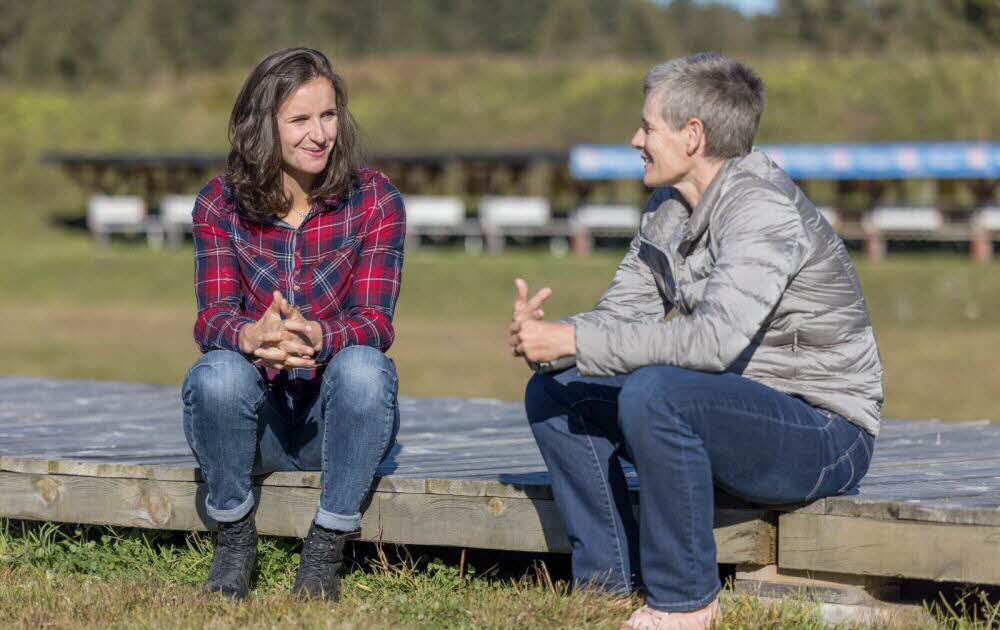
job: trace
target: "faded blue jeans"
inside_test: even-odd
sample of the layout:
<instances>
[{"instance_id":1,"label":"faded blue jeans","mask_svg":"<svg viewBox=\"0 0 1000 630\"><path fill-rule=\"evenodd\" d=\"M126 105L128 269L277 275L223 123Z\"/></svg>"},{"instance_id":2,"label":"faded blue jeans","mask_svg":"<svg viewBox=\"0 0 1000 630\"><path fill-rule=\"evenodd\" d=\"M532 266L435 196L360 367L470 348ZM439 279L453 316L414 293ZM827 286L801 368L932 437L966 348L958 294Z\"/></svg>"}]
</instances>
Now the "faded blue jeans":
<instances>
[{"instance_id":1,"label":"faded blue jeans","mask_svg":"<svg viewBox=\"0 0 1000 630\"><path fill-rule=\"evenodd\" d=\"M366 346L350 346L335 354L324 371L321 384L299 384L280 379L269 387L259 370L241 354L225 350L210 351L199 358L188 373L183 385L184 431L208 487L207 514L218 522L236 522L254 508L254 498L251 489L251 476L276 471L322 471L320 500L315 519L319 526L348 532L360 528L360 508L372 485L375 470L393 444L399 425L397 397L398 379L394 365L380 350Z\"/></svg>"},{"instance_id":2,"label":"faded blue jeans","mask_svg":"<svg viewBox=\"0 0 1000 630\"><path fill-rule=\"evenodd\" d=\"M713 532L714 487L758 504L793 503L854 491L869 466L875 438L836 414L820 409L737 374L700 372L672 366L647 366L625 376L584 377L574 368L558 374L535 374L526 388L526 410L531 427L549 471L554 497L571 543L574 581L623 594L645 585L648 605L659 611L692 611L710 604L720 589ZM621 460L634 463L640 482L639 520L634 518Z\"/></svg>"}]
</instances>

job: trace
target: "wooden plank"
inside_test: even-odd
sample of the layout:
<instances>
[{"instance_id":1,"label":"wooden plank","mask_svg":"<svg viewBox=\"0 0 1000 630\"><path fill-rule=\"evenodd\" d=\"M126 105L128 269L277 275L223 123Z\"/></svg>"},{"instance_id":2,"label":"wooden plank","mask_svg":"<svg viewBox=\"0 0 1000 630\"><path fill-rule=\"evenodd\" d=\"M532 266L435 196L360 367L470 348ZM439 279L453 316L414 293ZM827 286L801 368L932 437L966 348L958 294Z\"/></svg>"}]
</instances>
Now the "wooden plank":
<instances>
[{"instance_id":1,"label":"wooden plank","mask_svg":"<svg viewBox=\"0 0 1000 630\"><path fill-rule=\"evenodd\" d=\"M778 516L778 566L783 568L841 573L989 584L1000 584L1000 527L951 525L910 521L887 521L839 516L789 513Z\"/></svg>"},{"instance_id":2,"label":"wooden plank","mask_svg":"<svg viewBox=\"0 0 1000 630\"><path fill-rule=\"evenodd\" d=\"M899 507L898 518L911 520L960 524L994 526L1000 527L1000 495L981 497L970 497L927 500L916 502L902 502Z\"/></svg>"},{"instance_id":3,"label":"wooden plank","mask_svg":"<svg viewBox=\"0 0 1000 630\"><path fill-rule=\"evenodd\" d=\"M459 546L528 551L569 552L569 546L554 501L539 499L374 492L362 520L362 539L414 544ZM182 530L196 530L214 526L202 509L207 491L203 483L154 480L0 472L0 516L24 519ZM715 531L719 563L766 564L774 561L776 537L772 514L762 510L717 510ZM287 536L304 536L314 515L320 492L313 487L254 486L258 507L257 522L260 533Z\"/></svg>"}]
</instances>

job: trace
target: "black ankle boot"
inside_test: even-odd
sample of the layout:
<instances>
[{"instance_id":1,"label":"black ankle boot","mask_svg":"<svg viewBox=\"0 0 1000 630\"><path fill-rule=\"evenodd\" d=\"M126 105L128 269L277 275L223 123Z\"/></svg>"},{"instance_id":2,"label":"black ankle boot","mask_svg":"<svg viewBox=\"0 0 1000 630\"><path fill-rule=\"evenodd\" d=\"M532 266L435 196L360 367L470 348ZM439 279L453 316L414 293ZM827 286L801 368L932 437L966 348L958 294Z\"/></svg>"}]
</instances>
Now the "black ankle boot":
<instances>
[{"instance_id":1,"label":"black ankle boot","mask_svg":"<svg viewBox=\"0 0 1000 630\"><path fill-rule=\"evenodd\" d=\"M360 537L360 531L346 532L326 529L313 522L305 540L300 563L292 590L293 595L308 597L320 597L332 601L339 600L340 582L338 572L343 561L343 549L345 541Z\"/></svg>"},{"instance_id":2,"label":"black ankle boot","mask_svg":"<svg viewBox=\"0 0 1000 630\"><path fill-rule=\"evenodd\" d=\"M220 593L228 597L239 599L245 598L249 592L251 577L254 567L258 537L253 512L238 521L219 524L214 555L207 581L202 585L204 591Z\"/></svg>"}]
</instances>

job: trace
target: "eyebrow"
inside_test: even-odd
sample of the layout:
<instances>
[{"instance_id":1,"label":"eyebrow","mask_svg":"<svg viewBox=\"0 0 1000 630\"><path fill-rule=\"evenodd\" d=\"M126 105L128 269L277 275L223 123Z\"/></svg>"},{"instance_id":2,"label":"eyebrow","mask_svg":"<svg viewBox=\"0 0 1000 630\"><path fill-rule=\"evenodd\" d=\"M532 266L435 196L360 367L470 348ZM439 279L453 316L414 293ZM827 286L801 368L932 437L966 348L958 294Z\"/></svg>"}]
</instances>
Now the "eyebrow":
<instances>
[{"instance_id":1,"label":"eyebrow","mask_svg":"<svg viewBox=\"0 0 1000 630\"><path fill-rule=\"evenodd\" d=\"M293 120L297 118L308 118L310 114L306 113L301 112L297 113L291 113L286 115L285 118L287 120ZM321 114L331 113L338 114L338 107L332 107L322 111Z\"/></svg>"}]
</instances>

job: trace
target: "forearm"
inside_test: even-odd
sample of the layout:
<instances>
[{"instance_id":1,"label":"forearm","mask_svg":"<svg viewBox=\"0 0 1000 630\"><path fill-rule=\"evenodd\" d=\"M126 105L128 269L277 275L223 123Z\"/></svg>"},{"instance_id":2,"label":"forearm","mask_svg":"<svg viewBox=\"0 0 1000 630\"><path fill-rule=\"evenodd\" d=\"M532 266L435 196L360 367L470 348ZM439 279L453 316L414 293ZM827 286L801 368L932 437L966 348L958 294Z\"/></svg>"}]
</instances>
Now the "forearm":
<instances>
[{"instance_id":1,"label":"forearm","mask_svg":"<svg viewBox=\"0 0 1000 630\"><path fill-rule=\"evenodd\" d=\"M390 312L375 307L353 308L337 317L317 320L322 332L322 345L316 357L318 363L328 362L336 353L346 347L354 345L364 345L374 347L385 353L393 343L395 334Z\"/></svg>"},{"instance_id":2,"label":"forearm","mask_svg":"<svg viewBox=\"0 0 1000 630\"><path fill-rule=\"evenodd\" d=\"M240 342L242 329L249 324L253 324L254 319L240 315L232 310L219 306L212 306L199 311L194 330L194 338L202 352L219 349L243 352Z\"/></svg>"}]
</instances>

